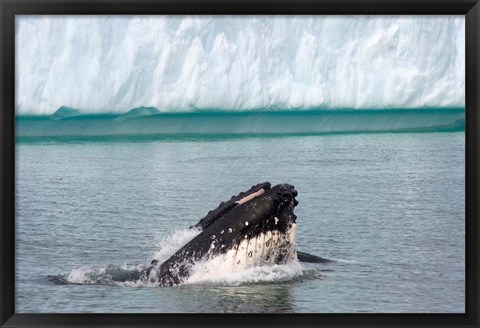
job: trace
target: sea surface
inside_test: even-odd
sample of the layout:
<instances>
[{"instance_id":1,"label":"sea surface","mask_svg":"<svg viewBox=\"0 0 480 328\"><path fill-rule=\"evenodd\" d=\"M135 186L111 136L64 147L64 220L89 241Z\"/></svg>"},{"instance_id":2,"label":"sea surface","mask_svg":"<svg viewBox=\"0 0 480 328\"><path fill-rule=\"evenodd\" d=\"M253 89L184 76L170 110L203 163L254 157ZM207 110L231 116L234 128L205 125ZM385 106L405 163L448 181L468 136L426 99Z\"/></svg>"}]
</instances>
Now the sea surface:
<instances>
[{"instance_id":1,"label":"sea surface","mask_svg":"<svg viewBox=\"0 0 480 328\"><path fill-rule=\"evenodd\" d=\"M465 133L461 131L444 132L348 133L316 135L283 135L182 136L138 137L18 138L16 146L16 312L103 313L225 312L394 313L463 313L465 309ZM114 283L110 278L117 272L147 265L157 254L173 249L193 235L187 229L223 201L263 181L293 184L298 191L297 222L297 249L334 260L324 264L292 264L281 266L255 268L235 275L224 275L219 267L204 271L180 286L167 287Z\"/></svg>"}]
</instances>

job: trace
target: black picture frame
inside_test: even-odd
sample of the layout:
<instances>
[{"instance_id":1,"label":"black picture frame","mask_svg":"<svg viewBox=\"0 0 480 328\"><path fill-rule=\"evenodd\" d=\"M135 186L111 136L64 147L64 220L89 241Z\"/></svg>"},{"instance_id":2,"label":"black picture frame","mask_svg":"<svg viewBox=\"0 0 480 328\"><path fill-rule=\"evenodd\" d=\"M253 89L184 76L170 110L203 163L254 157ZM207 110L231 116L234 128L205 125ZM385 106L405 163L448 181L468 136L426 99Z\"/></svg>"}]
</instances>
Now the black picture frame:
<instances>
[{"instance_id":1,"label":"black picture frame","mask_svg":"<svg viewBox=\"0 0 480 328\"><path fill-rule=\"evenodd\" d=\"M1 259L0 282L1 289L0 320L1 327L49 327L72 326L80 327L171 326L299 326L343 327L361 325L365 326L418 327L470 327L479 326L479 244L478 205L480 201L478 190L480 149L479 140L480 48L480 5L477 0L359 0L260 0L256 1L226 0L145 0L141 1L125 0L91 0L69 1L45 0L36 1L20 0L2 0L0 6L1 61L0 158L1 178L0 182L1 234L0 253ZM466 15L466 172L466 314L223 314L17 314L14 309L15 285L15 246L15 112L14 108L15 64L15 15L84 15L89 14L219 14L297 14L301 15L328 14L410 14L432 15L445 14Z\"/></svg>"}]
</instances>

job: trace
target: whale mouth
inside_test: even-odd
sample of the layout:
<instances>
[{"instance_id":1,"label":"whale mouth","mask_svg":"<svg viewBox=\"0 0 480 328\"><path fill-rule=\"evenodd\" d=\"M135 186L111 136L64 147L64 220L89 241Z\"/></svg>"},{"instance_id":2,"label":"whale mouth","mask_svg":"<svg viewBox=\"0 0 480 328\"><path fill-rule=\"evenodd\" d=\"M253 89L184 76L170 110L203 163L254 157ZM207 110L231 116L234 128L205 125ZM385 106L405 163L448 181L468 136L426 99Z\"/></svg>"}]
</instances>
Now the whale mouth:
<instances>
[{"instance_id":1,"label":"whale mouth","mask_svg":"<svg viewBox=\"0 0 480 328\"><path fill-rule=\"evenodd\" d=\"M221 258L233 272L247 269L256 266L277 264L277 265L289 263L297 259L295 238L296 236L296 224L292 224L286 231L272 230L268 230L252 236L249 238L242 240L222 255Z\"/></svg>"}]
</instances>

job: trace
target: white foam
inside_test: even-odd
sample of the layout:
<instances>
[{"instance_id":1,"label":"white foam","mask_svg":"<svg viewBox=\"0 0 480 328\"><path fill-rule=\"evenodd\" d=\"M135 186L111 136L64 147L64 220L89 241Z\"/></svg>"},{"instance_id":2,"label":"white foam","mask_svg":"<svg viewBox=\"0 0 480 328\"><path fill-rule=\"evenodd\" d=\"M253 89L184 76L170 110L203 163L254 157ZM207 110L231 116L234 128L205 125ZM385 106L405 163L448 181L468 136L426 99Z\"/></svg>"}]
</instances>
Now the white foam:
<instances>
[{"instance_id":1,"label":"white foam","mask_svg":"<svg viewBox=\"0 0 480 328\"><path fill-rule=\"evenodd\" d=\"M65 275L66 281L73 284L100 284L124 286L147 286L148 283L137 279L124 281L126 280L121 278L130 273L138 273L146 268L144 264L132 265L124 264L119 266L111 265L95 268L85 266L78 268L72 270L69 274Z\"/></svg>"},{"instance_id":2,"label":"white foam","mask_svg":"<svg viewBox=\"0 0 480 328\"><path fill-rule=\"evenodd\" d=\"M68 274L67 279L68 282L73 283L82 284L93 283L95 282L91 279L93 274L96 278L97 277L106 273L106 268L104 267L96 269L87 267L82 267L80 268L74 269Z\"/></svg>"},{"instance_id":3,"label":"white foam","mask_svg":"<svg viewBox=\"0 0 480 328\"><path fill-rule=\"evenodd\" d=\"M169 258L189 242L201 232L201 230L196 228L186 229L176 231L171 235L162 238L158 244L159 250L155 252L153 258L161 263L165 261Z\"/></svg>"},{"instance_id":4,"label":"white foam","mask_svg":"<svg viewBox=\"0 0 480 328\"><path fill-rule=\"evenodd\" d=\"M198 263L195 265L189 278L183 284L204 284L227 285L241 285L255 283L265 283L289 281L303 275L304 271L302 265L297 261L292 261L287 264L277 265L263 265L251 267L240 271L228 270L220 258L208 261L209 262Z\"/></svg>"},{"instance_id":5,"label":"white foam","mask_svg":"<svg viewBox=\"0 0 480 328\"><path fill-rule=\"evenodd\" d=\"M105 112L125 112L135 107L153 106L162 111L186 111L208 109L234 110L271 109L306 109L316 107L336 108L435 107L464 107L465 67L465 16L246 16L242 17L202 16L16 16L16 109L19 114L51 114L64 104L88 113Z\"/></svg>"}]
</instances>

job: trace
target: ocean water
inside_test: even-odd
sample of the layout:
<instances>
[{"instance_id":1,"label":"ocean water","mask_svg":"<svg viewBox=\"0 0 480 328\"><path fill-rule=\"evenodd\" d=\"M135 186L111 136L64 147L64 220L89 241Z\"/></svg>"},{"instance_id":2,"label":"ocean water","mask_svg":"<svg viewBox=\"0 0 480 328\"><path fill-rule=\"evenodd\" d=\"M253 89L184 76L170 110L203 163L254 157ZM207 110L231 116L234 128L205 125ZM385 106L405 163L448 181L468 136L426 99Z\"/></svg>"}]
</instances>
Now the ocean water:
<instances>
[{"instance_id":1,"label":"ocean water","mask_svg":"<svg viewBox=\"0 0 480 328\"><path fill-rule=\"evenodd\" d=\"M461 16L20 16L16 17L16 312L104 312L108 313L185 312L351 312L465 312L465 174L464 170L465 118L465 18ZM199 232L187 229L223 201L261 182L294 184L298 192L297 249L333 260L329 263L259 266L234 274L213 262L197 263L186 283L175 287L156 287L140 281L119 282L147 266L153 258L163 261Z\"/></svg>"},{"instance_id":2,"label":"ocean water","mask_svg":"<svg viewBox=\"0 0 480 328\"><path fill-rule=\"evenodd\" d=\"M297 312L331 313L386 312L404 313L447 312L463 313L465 309L465 259L464 154L465 134L463 130L427 131L421 132L385 133L329 133L313 135L214 135L119 137L17 138L16 150L16 312L107 313L192 312ZM297 249L331 259L332 263L318 264L293 263L283 266L254 268L235 275L225 274L217 267L200 268L185 284L174 287L155 287L139 284L112 283L111 277L147 265L153 257L165 255L193 236L187 228L224 200L262 181L293 184L298 191Z\"/></svg>"}]
</instances>

